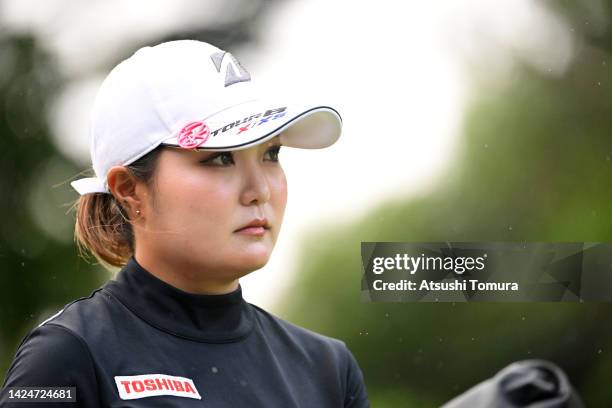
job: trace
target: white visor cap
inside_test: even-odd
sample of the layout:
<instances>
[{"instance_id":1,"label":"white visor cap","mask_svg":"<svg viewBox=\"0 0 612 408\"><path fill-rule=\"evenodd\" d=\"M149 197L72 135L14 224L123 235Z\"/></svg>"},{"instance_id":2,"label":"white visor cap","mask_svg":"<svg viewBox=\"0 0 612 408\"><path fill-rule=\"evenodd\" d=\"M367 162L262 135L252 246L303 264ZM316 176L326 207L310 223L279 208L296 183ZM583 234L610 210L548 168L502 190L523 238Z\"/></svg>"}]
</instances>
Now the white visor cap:
<instances>
[{"instance_id":1,"label":"white visor cap","mask_svg":"<svg viewBox=\"0 0 612 408\"><path fill-rule=\"evenodd\" d=\"M324 148L331 145L340 137L342 124L340 114L333 107L312 103L281 101L264 97L257 91L250 74L231 54L205 42L193 40L178 40L141 48L114 68L103 82L96 96L90 118L90 153L95 176L71 181L71 186L81 195L92 193L109 193L106 177L109 169L117 165L128 165L163 144L189 149L219 151L244 149L264 142L280 134L280 141L285 146L310 149Z\"/></svg>"}]
</instances>

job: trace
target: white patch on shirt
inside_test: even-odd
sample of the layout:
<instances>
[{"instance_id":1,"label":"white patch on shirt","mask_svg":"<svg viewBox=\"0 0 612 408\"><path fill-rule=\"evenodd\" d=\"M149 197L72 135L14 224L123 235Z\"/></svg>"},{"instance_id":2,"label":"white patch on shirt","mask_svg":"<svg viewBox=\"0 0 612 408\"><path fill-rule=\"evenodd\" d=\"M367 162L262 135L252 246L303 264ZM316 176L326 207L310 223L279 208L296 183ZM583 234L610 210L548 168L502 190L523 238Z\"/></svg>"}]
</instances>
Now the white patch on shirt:
<instances>
[{"instance_id":1,"label":"white patch on shirt","mask_svg":"<svg viewBox=\"0 0 612 408\"><path fill-rule=\"evenodd\" d=\"M164 395L170 395L197 399L201 399L200 395L191 379L183 377L160 374L142 374L144 375L122 376L116 376L114 377L121 399L127 400Z\"/></svg>"},{"instance_id":2,"label":"white patch on shirt","mask_svg":"<svg viewBox=\"0 0 612 408\"><path fill-rule=\"evenodd\" d=\"M65 309L66 308L62 308L62 309L52 316L45 320L37 326L39 327L43 325L49 321L60 315Z\"/></svg>"}]
</instances>

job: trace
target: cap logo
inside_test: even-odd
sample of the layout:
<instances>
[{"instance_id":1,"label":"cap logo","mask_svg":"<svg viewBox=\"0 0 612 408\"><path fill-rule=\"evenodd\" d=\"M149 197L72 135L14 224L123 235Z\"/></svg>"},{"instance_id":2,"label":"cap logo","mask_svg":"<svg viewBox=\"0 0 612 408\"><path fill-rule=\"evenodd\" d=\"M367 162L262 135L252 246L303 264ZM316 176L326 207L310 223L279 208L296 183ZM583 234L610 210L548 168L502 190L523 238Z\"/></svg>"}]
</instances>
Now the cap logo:
<instances>
[{"instance_id":1,"label":"cap logo","mask_svg":"<svg viewBox=\"0 0 612 408\"><path fill-rule=\"evenodd\" d=\"M220 51L212 54L211 59L218 73L222 73L222 69L225 74L224 81L224 87L240 82L250 81L251 77L248 71L245 70L234 56L229 53L224 51Z\"/></svg>"},{"instance_id":2,"label":"cap logo","mask_svg":"<svg viewBox=\"0 0 612 408\"><path fill-rule=\"evenodd\" d=\"M197 147L204 143L208 138L210 134L209 128L204 122L200 121L196 121L188 124L182 128L177 137L177 140L180 147L187 149L192 149Z\"/></svg>"},{"instance_id":3,"label":"cap logo","mask_svg":"<svg viewBox=\"0 0 612 408\"><path fill-rule=\"evenodd\" d=\"M272 121L285 116L287 107L285 106L280 108L268 109L264 112L244 117L241 121L240 119L230 122L211 132L212 137L222 134L231 129L238 129L237 135L251 128L265 124L269 124Z\"/></svg>"}]
</instances>

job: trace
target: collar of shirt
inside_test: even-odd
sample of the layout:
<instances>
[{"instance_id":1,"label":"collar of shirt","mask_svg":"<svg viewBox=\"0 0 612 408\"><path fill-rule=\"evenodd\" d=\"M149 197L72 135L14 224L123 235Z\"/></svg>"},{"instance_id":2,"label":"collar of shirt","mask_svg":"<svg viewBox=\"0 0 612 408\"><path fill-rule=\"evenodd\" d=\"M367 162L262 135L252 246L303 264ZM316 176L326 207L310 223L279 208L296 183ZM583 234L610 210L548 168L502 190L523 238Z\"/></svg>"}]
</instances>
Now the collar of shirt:
<instances>
[{"instance_id":1,"label":"collar of shirt","mask_svg":"<svg viewBox=\"0 0 612 408\"><path fill-rule=\"evenodd\" d=\"M203 342L222 343L240 341L252 331L254 323L254 312L250 304L243 299L241 284L235 291L224 294L192 294L179 289L161 280L141 266L132 255L127 264L118 273L115 279L107 282L104 289L117 299L132 312L151 325L170 334L191 340Z\"/></svg>"}]
</instances>

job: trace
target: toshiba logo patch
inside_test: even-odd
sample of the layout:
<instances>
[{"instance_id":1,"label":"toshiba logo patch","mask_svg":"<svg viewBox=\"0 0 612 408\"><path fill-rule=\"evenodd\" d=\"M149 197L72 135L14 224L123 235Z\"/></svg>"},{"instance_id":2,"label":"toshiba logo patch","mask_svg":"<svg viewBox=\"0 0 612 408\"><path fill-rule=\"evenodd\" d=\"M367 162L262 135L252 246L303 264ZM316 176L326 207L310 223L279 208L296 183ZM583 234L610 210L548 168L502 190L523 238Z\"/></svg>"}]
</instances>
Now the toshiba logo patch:
<instances>
[{"instance_id":1,"label":"toshiba logo patch","mask_svg":"<svg viewBox=\"0 0 612 408\"><path fill-rule=\"evenodd\" d=\"M201 399L201 397L191 379L182 377L159 374L143 374L145 375L123 376L116 376L114 377L119 393L121 399L126 400L165 395Z\"/></svg>"}]
</instances>

